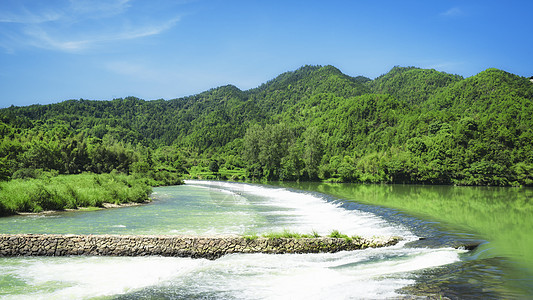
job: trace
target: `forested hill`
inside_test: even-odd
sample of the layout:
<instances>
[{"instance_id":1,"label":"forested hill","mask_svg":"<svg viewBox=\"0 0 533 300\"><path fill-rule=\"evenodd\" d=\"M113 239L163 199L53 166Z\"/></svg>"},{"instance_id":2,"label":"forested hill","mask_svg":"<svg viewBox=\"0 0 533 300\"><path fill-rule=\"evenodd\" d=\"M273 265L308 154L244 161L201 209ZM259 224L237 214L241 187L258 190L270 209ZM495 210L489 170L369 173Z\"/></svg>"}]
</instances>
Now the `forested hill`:
<instances>
[{"instance_id":1,"label":"forested hill","mask_svg":"<svg viewBox=\"0 0 533 300\"><path fill-rule=\"evenodd\" d=\"M305 66L300 69L282 74L256 88L243 91L232 85L224 86L185 98L147 101L132 97L108 101L70 100L55 104L0 109L0 178L4 180L36 176L43 172L70 174L85 172L106 173L114 170L125 173L169 172L195 176L220 176L235 179L304 180L326 180L348 182L450 184L471 185L533 185L533 84L528 79L495 69L490 69L468 78L427 69L395 67L389 72L373 80L362 76L351 78L332 66Z\"/></svg>"}]
</instances>

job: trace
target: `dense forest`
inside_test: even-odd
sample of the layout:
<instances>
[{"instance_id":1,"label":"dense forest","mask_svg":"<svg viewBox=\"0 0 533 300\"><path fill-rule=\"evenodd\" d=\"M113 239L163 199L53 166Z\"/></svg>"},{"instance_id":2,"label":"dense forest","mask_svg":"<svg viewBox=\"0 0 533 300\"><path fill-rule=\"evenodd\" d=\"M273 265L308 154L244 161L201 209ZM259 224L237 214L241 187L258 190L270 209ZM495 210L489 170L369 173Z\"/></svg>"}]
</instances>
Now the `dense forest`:
<instances>
[{"instance_id":1,"label":"dense forest","mask_svg":"<svg viewBox=\"0 0 533 300\"><path fill-rule=\"evenodd\" d=\"M336 182L447 184L466 185L533 186L533 84L526 78L495 69L490 69L468 78L427 69L411 67L395 67L389 72L374 79L347 76L333 66L305 66L297 70L285 73L256 88L243 91L232 85L219 87L196 95L177 99L147 101L132 97L110 101L70 100L55 104L0 109L0 181L22 180L68 174L123 174L144 178L149 185L173 184L181 178L216 178L236 180L326 180Z\"/></svg>"}]
</instances>

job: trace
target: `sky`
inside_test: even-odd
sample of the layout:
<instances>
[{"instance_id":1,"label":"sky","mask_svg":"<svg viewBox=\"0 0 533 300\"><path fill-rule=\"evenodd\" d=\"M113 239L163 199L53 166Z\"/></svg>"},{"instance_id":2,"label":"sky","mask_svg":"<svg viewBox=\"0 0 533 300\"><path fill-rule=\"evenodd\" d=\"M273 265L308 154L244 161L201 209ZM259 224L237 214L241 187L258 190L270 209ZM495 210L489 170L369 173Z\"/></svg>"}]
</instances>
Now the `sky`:
<instances>
[{"instance_id":1,"label":"sky","mask_svg":"<svg viewBox=\"0 0 533 300\"><path fill-rule=\"evenodd\" d=\"M417 0L290 1L176 0L0 0L0 107L55 103L70 99L109 100L131 96L147 100L178 98L199 93L223 85L232 84L243 90L254 88L284 72L294 70L304 65L333 65L347 75L374 78L389 71L394 66L415 66L470 77L488 68L497 68L525 77L533 76L533 0L498 1L454 0L427 1Z\"/></svg>"}]
</instances>

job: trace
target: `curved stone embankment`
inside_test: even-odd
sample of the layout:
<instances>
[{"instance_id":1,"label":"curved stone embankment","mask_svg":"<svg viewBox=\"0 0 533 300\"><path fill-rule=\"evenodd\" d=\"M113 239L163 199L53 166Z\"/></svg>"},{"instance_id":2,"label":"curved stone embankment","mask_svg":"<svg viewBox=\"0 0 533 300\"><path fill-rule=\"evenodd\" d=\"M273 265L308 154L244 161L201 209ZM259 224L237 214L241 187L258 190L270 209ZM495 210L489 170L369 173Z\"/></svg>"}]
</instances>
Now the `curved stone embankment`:
<instances>
[{"instance_id":1,"label":"curved stone embankment","mask_svg":"<svg viewBox=\"0 0 533 300\"><path fill-rule=\"evenodd\" d=\"M396 237L384 238L356 238L352 240L325 237L315 238L261 238L252 239L243 237L229 236L198 237L194 236L136 236L114 235L56 235L34 234L0 234L0 256L66 256L75 255L120 256L147 256L151 255L216 259L226 254L239 253L267 253L272 254L295 253L319 253L357 250L361 249L390 246L397 244L400 238Z\"/></svg>"}]
</instances>

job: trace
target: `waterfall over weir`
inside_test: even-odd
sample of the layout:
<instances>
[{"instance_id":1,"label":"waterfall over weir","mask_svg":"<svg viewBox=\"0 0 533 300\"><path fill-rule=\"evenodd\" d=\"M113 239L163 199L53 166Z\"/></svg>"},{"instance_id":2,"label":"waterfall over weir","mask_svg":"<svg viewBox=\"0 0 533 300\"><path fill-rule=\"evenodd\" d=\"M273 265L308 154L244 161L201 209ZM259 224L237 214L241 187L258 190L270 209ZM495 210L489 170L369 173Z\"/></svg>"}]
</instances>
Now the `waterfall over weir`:
<instances>
[{"instance_id":1,"label":"waterfall over weir","mask_svg":"<svg viewBox=\"0 0 533 300\"><path fill-rule=\"evenodd\" d=\"M391 222L371 212L343 209L341 204L318 194L256 185L224 182L190 181L184 186L155 188L155 201L148 205L91 212L72 212L39 216L18 216L0 221L1 233L14 234L141 235L256 235L287 230L302 233L314 232L326 237L333 229L349 236L359 236L365 238L398 236L403 239L394 246L333 253L282 254L278 255L259 253L233 253L214 260L154 256L132 257L87 256L53 257L0 257L0 295L7 299L67 299L71 298L84 299L103 297L107 299L134 299L146 297L181 299L199 298L206 299L385 299L403 296L402 289L415 284L419 278L417 272L459 262L468 251L446 246L426 248L409 247L407 243L419 240L419 236L400 224Z\"/></svg>"}]
</instances>

